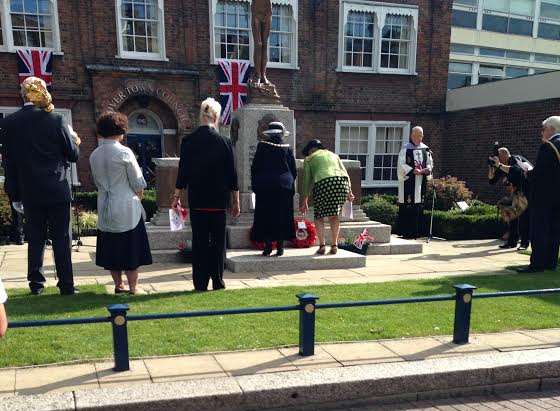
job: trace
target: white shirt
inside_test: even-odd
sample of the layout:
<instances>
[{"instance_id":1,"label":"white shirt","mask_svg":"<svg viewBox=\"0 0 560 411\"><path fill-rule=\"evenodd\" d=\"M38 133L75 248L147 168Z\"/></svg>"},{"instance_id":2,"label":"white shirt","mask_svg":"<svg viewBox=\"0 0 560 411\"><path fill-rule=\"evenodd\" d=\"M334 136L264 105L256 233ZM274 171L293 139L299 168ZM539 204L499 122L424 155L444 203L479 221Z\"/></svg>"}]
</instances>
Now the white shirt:
<instances>
[{"instance_id":1,"label":"white shirt","mask_svg":"<svg viewBox=\"0 0 560 411\"><path fill-rule=\"evenodd\" d=\"M4 286L0 278L0 304L2 304L6 302L7 300L7 294L5 290Z\"/></svg>"},{"instance_id":2,"label":"white shirt","mask_svg":"<svg viewBox=\"0 0 560 411\"><path fill-rule=\"evenodd\" d=\"M131 230L135 228L144 214L140 199L136 193L146 187L146 183L134 154L131 149L114 140L105 140L100 140L99 147L94 150L90 157L90 163L93 179L98 189L98 229L105 232L119 233Z\"/></svg>"}]
</instances>

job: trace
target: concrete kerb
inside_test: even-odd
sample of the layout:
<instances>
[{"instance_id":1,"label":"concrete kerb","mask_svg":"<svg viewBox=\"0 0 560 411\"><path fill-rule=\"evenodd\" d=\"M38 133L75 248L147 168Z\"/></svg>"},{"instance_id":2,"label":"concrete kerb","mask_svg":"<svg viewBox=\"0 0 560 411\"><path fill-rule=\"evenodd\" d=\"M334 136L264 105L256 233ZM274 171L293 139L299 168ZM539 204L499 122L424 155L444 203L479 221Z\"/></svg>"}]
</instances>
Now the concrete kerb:
<instances>
[{"instance_id":1,"label":"concrete kerb","mask_svg":"<svg viewBox=\"0 0 560 411\"><path fill-rule=\"evenodd\" d=\"M534 390L554 386L560 376L560 347L530 351L497 353L433 359L428 360L284 372L168 383L153 383L141 385L75 391L74 393L3 397L0 403L0 410L133 410L216 410L243 411L281 408L285 409L302 410L313 404L321 404L372 399L382 402L393 402L401 400L437 398L499 392Z\"/></svg>"}]
</instances>

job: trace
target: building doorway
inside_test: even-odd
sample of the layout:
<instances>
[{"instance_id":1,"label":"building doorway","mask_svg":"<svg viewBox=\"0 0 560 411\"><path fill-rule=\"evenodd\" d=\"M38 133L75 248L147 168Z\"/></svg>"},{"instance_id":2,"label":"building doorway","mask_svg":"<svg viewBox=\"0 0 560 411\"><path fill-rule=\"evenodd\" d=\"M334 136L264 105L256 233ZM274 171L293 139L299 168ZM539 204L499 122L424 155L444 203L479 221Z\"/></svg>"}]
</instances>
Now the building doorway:
<instances>
[{"instance_id":1,"label":"building doorway","mask_svg":"<svg viewBox=\"0 0 560 411\"><path fill-rule=\"evenodd\" d=\"M162 157L163 148L163 128L162 123L158 116L151 111L142 109L132 112L129 116L129 131L127 135L127 145L135 154L149 188L155 187L155 165L153 159Z\"/></svg>"}]
</instances>

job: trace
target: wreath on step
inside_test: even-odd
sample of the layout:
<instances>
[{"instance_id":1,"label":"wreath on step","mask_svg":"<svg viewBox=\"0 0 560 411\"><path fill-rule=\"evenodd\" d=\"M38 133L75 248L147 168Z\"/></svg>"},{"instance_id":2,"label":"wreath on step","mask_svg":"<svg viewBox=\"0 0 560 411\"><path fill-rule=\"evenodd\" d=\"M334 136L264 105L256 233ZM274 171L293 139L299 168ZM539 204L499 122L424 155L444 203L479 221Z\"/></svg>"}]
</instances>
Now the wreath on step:
<instances>
[{"instance_id":1,"label":"wreath on step","mask_svg":"<svg viewBox=\"0 0 560 411\"><path fill-rule=\"evenodd\" d=\"M296 248L308 248L313 246L316 241L316 229L312 221L296 218L294 220L295 238L291 240L292 246ZM255 249L264 250L265 243L254 240L254 224L250 232L251 243ZM272 242L272 248L276 250L276 242Z\"/></svg>"}]
</instances>

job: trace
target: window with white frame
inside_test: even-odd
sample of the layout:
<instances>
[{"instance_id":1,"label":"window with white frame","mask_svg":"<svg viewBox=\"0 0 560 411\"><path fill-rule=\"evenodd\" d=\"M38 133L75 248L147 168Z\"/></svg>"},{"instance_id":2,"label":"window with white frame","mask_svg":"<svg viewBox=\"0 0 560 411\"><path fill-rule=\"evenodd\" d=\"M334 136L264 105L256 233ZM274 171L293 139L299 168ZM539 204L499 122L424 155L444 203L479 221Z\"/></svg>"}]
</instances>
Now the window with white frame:
<instances>
[{"instance_id":1,"label":"window with white frame","mask_svg":"<svg viewBox=\"0 0 560 411\"><path fill-rule=\"evenodd\" d=\"M451 61L449 64L448 79L448 84L447 88L452 89L470 86L472 81L472 73L473 67L472 63L468 63L456 62Z\"/></svg>"},{"instance_id":2,"label":"window with white frame","mask_svg":"<svg viewBox=\"0 0 560 411\"><path fill-rule=\"evenodd\" d=\"M117 24L119 36L118 40L119 48L119 57L124 58L151 59L165 59L164 5L162 0L116 0Z\"/></svg>"},{"instance_id":3,"label":"window with white frame","mask_svg":"<svg viewBox=\"0 0 560 411\"><path fill-rule=\"evenodd\" d=\"M220 59L231 59L252 61L254 42L252 37L251 18L251 0L210 0L211 44L212 61L215 62ZM297 8L298 0L272 0L272 21L268 45L269 67L288 68L297 68Z\"/></svg>"},{"instance_id":4,"label":"window with white frame","mask_svg":"<svg viewBox=\"0 0 560 411\"><path fill-rule=\"evenodd\" d=\"M363 12L350 11L344 29L344 66L373 68L374 62L374 37L375 15L371 13Z\"/></svg>"},{"instance_id":5,"label":"window with white frame","mask_svg":"<svg viewBox=\"0 0 560 411\"><path fill-rule=\"evenodd\" d=\"M415 74L416 58L416 45L418 21L418 8L414 6L399 6L375 4L349 0L342 0L340 4L339 60L338 69L342 71L371 72L403 74Z\"/></svg>"},{"instance_id":6,"label":"window with white frame","mask_svg":"<svg viewBox=\"0 0 560 411\"><path fill-rule=\"evenodd\" d=\"M292 52L294 34L293 29L294 24L293 11L291 6L274 4L272 8L272 22L270 31L268 48L269 54L269 62L282 64L291 65L293 57Z\"/></svg>"},{"instance_id":7,"label":"window with white frame","mask_svg":"<svg viewBox=\"0 0 560 411\"><path fill-rule=\"evenodd\" d=\"M35 48L50 49L56 51L60 51L57 5L56 0L0 0L0 48L11 50L18 48Z\"/></svg>"},{"instance_id":8,"label":"window with white frame","mask_svg":"<svg viewBox=\"0 0 560 411\"><path fill-rule=\"evenodd\" d=\"M397 186L397 168L398 154L408 139L410 124L406 122L383 122L361 121L338 121L336 127L336 151L342 159L356 160L360 162L362 173L362 185L367 186Z\"/></svg>"}]
</instances>

